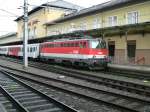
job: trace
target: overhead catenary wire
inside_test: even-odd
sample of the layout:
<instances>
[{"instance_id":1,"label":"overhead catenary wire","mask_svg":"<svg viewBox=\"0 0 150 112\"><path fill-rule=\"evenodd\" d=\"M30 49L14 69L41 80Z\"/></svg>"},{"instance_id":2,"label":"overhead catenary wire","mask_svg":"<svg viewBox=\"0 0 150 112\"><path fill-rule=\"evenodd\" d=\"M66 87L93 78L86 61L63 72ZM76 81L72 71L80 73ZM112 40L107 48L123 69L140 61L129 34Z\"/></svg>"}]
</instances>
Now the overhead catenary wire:
<instances>
[{"instance_id":1,"label":"overhead catenary wire","mask_svg":"<svg viewBox=\"0 0 150 112\"><path fill-rule=\"evenodd\" d=\"M16 17L18 17L20 16L16 14L11 12L4 9L0 9L2 11L12 15Z\"/></svg>"}]
</instances>

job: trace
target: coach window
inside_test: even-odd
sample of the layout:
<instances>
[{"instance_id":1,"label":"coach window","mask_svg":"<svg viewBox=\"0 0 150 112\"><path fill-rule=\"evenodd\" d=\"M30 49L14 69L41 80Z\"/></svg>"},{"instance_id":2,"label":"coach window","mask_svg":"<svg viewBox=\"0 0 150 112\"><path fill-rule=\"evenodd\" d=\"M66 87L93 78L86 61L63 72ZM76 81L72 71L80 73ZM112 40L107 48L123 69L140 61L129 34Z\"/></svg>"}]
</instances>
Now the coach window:
<instances>
[{"instance_id":1,"label":"coach window","mask_svg":"<svg viewBox=\"0 0 150 112\"><path fill-rule=\"evenodd\" d=\"M74 43L71 43L71 47L74 47Z\"/></svg>"},{"instance_id":2,"label":"coach window","mask_svg":"<svg viewBox=\"0 0 150 112\"><path fill-rule=\"evenodd\" d=\"M33 47L32 50L32 52L35 52L35 47Z\"/></svg>"},{"instance_id":3,"label":"coach window","mask_svg":"<svg viewBox=\"0 0 150 112\"><path fill-rule=\"evenodd\" d=\"M63 43L60 43L60 46L63 47Z\"/></svg>"},{"instance_id":4,"label":"coach window","mask_svg":"<svg viewBox=\"0 0 150 112\"><path fill-rule=\"evenodd\" d=\"M49 49L51 46L51 44L48 44Z\"/></svg>"},{"instance_id":5,"label":"coach window","mask_svg":"<svg viewBox=\"0 0 150 112\"><path fill-rule=\"evenodd\" d=\"M32 52L36 51L35 50L33 46L32 48Z\"/></svg>"},{"instance_id":6,"label":"coach window","mask_svg":"<svg viewBox=\"0 0 150 112\"><path fill-rule=\"evenodd\" d=\"M86 48L86 42L83 42L83 48Z\"/></svg>"},{"instance_id":7,"label":"coach window","mask_svg":"<svg viewBox=\"0 0 150 112\"><path fill-rule=\"evenodd\" d=\"M79 47L82 48L83 48L83 44L84 43L80 42Z\"/></svg>"},{"instance_id":8,"label":"coach window","mask_svg":"<svg viewBox=\"0 0 150 112\"><path fill-rule=\"evenodd\" d=\"M46 43L44 47L47 48L47 44Z\"/></svg>"},{"instance_id":9,"label":"coach window","mask_svg":"<svg viewBox=\"0 0 150 112\"><path fill-rule=\"evenodd\" d=\"M78 47L78 43L76 41L75 46L76 47Z\"/></svg>"},{"instance_id":10,"label":"coach window","mask_svg":"<svg viewBox=\"0 0 150 112\"><path fill-rule=\"evenodd\" d=\"M35 47L32 47L32 52L34 52L35 51Z\"/></svg>"},{"instance_id":11,"label":"coach window","mask_svg":"<svg viewBox=\"0 0 150 112\"><path fill-rule=\"evenodd\" d=\"M54 46L51 44L49 44L49 47L52 48Z\"/></svg>"},{"instance_id":12,"label":"coach window","mask_svg":"<svg viewBox=\"0 0 150 112\"><path fill-rule=\"evenodd\" d=\"M56 45L58 48L60 44L58 43L56 43Z\"/></svg>"},{"instance_id":13,"label":"coach window","mask_svg":"<svg viewBox=\"0 0 150 112\"><path fill-rule=\"evenodd\" d=\"M66 47L66 45L68 44L64 43L64 47Z\"/></svg>"}]
</instances>

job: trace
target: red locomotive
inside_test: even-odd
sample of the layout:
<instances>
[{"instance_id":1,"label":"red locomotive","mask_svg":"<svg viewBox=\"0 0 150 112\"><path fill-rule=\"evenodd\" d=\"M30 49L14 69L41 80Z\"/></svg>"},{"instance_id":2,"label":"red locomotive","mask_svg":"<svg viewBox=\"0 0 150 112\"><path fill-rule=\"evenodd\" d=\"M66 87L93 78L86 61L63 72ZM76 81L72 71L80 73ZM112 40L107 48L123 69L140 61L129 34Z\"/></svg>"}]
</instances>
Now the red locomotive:
<instances>
[{"instance_id":1,"label":"red locomotive","mask_svg":"<svg viewBox=\"0 0 150 112\"><path fill-rule=\"evenodd\" d=\"M69 62L74 65L85 66L92 67L96 67L101 66L103 67L107 65L107 62L108 50L107 50L105 41L101 39L76 39L74 40L59 40L52 42L46 42L41 44L40 47L40 57L44 59L53 59L58 62Z\"/></svg>"}]
</instances>

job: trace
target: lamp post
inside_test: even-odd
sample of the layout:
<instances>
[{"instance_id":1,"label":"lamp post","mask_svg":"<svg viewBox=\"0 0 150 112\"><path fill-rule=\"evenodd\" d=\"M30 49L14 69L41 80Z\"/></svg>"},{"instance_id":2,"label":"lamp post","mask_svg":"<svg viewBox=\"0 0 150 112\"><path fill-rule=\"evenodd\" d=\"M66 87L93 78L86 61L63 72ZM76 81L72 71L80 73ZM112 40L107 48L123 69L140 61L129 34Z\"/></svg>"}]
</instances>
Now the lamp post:
<instances>
[{"instance_id":1,"label":"lamp post","mask_svg":"<svg viewBox=\"0 0 150 112\"><path fill-rule=\"evenodd\" d=\"M24 31L23 44L23 57L24 67L27 68L28 66L28 1L26 0L24 0Z\"/></svg>"}]
</instances>

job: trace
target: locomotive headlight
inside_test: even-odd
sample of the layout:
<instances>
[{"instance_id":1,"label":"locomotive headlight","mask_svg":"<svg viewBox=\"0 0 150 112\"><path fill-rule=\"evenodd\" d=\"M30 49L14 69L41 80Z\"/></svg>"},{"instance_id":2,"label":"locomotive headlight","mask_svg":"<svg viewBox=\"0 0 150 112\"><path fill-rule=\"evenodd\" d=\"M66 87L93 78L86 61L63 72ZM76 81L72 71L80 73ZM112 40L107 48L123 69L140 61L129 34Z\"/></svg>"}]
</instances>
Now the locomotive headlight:
<instances>
[{"instance_id":1,"label":"locomotive headlight","mask_svg":"<svg viewBox=\"0 0 150 112\"><path fill-rule=\"evenodd\" d=\"M102 52L98 52L98 54L102 54Z\"/></svg>"},{"instance_id":2,"label":"locomotive headlight","mask_svg":"<svg viewBox=\"0 0 150 112\"><path fill-rule=\"evenodd\" d=\"M104 56L104 58L107 58L107 56Z\"/></svg>"}]
</instances>

